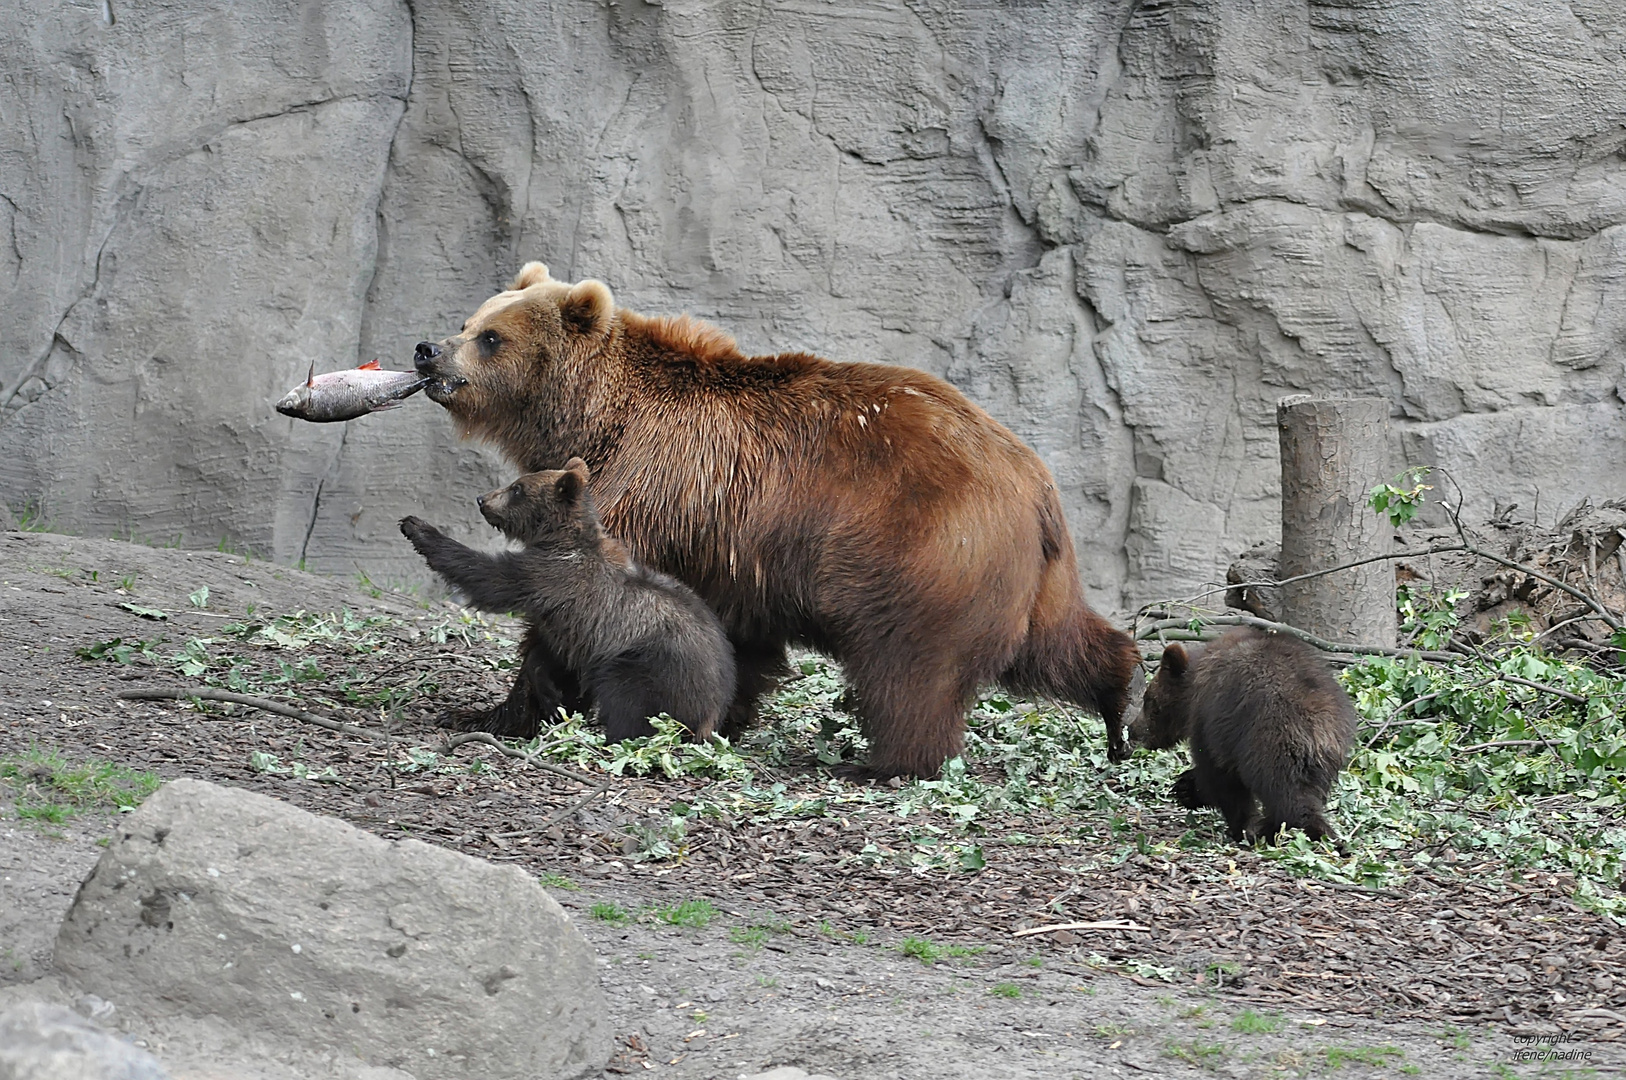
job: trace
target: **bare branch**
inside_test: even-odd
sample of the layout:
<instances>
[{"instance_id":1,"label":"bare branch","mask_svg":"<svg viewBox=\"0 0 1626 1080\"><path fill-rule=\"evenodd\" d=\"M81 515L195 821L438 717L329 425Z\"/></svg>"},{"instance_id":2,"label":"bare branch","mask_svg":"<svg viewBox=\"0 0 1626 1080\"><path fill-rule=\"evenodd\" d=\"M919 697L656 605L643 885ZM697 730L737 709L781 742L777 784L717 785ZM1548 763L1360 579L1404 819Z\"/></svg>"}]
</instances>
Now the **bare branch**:
<instances>
[{"instance_id":1,"label":"bare branch","mask_svg":"<svg viewBox=\"0 0 1626 1080\"><path fill-rule=\"evenodd\" d=\"M398 737L349 724L272 700L208 687L190 688L137 688L120 691L115 697L128 700L208 700L240 704L274 714L296 719L333 731L358 736L376 741L399 741Z\"/></svg>"},{"instance_id":2,"label":"bare branch","mask_svg":"<svg viewBox=\"0 0 1626 1080\"><path fill-rule=\"evenodd\" d=\"M542 760L534 754L512 748L503 743L492 735L484 732L466 732L447 738L443 748L444 752L449 754L458 747L470 743L478 743L493 747L505 756L524 761L539 769L585 785L591 785L595 782L591 778Z\"/></svg>"},{"instance_id":3,"label":"bare branch","mask_svg":"<svg viewBox=\"0 0 1626 1080\"><path fill-rule=\"evenodd\" d=\"M1167 606L1187 606L1204 597L1234 589L1253 588L1272 588L1329 575L1374 562L1389 561L1467 550L1464 544L1438 545L1422 550L1387 553L1345 563L1333 567L1292 576L1279 580L1231 583L1223 586L1209 588L1184 599L1160 600L1149 602L1136 611L1137 616L1147 613L1149 609Z\"/></svg>"},{"instance_id":4,"label":"bare branch","mask_svg":"<svg viewBox=\"0 0 1626 1080\"><path fill-rule=\"evenodd\" d=\"M1289 625L1249 615L1220 615L1216 616L1201 616L1194 619L1165 619L1155 622L1137 634L1137 640L1152 638L1167 630L1184 630L1189 633L1190 622L1196 621L1204 625L1225 626L1249 626L1269 632L1293 636L1327 652L1361 655L1374 655L1398 657L1415 657L1436 662L1449 662L1462 658L1456 653L1372 647L1349 643L1331 642Z\"/></svg>"}]
</instances>

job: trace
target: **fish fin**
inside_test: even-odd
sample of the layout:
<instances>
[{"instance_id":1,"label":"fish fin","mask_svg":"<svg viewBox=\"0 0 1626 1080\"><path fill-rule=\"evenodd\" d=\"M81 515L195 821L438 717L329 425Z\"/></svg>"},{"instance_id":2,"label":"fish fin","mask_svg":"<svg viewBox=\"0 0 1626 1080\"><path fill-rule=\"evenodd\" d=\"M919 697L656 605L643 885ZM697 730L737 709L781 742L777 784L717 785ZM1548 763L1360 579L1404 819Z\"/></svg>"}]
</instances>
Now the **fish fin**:
<instances>
[{"instance_id":1,"label":"fish fin","mask_svg":"<svg viewBox=\"0 0 1626 1080\"><path fill-rule=\"evenodd\" d=\"M312 361L308 373L306 387L314 387L314 361Z\"/></svg>"},{"instance_id":2,"label":"fish fin","mask_svg":"<svg viewBox=\"0 0 1626 1080\"><path fill-rule=\"evenodd\" d=\"M358 366L357 370L382 370L381 363L379 359L375 359Z\"/></svg>"}]
</instances>

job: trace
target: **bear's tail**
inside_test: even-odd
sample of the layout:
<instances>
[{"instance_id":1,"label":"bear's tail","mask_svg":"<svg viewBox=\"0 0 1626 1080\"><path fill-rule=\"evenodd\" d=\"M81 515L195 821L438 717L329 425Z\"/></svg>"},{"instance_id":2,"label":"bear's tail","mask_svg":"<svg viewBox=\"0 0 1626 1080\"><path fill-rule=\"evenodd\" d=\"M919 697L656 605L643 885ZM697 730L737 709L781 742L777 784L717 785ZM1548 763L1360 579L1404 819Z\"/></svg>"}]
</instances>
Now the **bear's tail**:
<instances>
[{"instance_id":1,"label":"bear's tail","mask_svg":"<svg viewBox=\"0 0 1626 1080\"><path fill-rule=\"evenodd\" d=\"M1085 601L1071 542L1053 491L1040 512L1041 539L1046 568L1030 615L1027 635L998 682L1018 693L1039 694L1067 700L1100 715L1107 725L1109 758L1121 761L1130 755L1122 720L1129 701L1130 683L1140 659L1134 641L1091 609Z\"/></svg>"}]
</instances>

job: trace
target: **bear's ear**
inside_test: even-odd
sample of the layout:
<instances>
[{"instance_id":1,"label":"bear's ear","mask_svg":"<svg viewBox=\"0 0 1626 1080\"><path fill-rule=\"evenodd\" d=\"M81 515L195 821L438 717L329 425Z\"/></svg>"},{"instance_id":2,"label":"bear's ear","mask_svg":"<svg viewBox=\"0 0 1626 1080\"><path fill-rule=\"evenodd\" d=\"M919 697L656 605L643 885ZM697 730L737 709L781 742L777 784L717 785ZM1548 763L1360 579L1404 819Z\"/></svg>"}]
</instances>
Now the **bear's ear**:
<instances>
[{"instance_id":1,"label":"bear's ear","mask_svg":"<svg viewBox=\"0 0 1626 1080\"><path fill-rule=\"evenodd\" d=\"M573 458L555 480L555 496L563 504L573 506L579 501L587 482L587 472L585 464L580 458Z\"/></svg>"},{"instance_id":2,"label":"bear's ear","mask_svg":"<svg viewBox=\"0 0 1626 1080\"><path fill-rule=\"evenodd\" d=\"M1171 678L1177 679L1183 676L1189 668L1189 655L1183 646L1176 642L1167 646L1163 652L1159 672L1159 678L1166 674Z\"/></svg>"},{"instance_id":3,"label":"bear's ear","mask_svg":"<svg viewBox=\"0 0 1626 1080\"><path fill-rule=\"evenodd\" d=\"M608 287L597 280L587 279L573 285L559 301L561 319L567 330L589 337L599 337L607 333L615 310L613 297Z\"/></svg>"},{"instance_id":4,"label":"bear's ear","mask_svg":"<svg viewBox=\"0 0 1626 1080\"><path fill-rule=\"evenodd\" d=\"M547 265L539 261L532 261L523 265L510 286L510 291L519 291L536 284L552 281Z\"/></svg>"}]
</instances>

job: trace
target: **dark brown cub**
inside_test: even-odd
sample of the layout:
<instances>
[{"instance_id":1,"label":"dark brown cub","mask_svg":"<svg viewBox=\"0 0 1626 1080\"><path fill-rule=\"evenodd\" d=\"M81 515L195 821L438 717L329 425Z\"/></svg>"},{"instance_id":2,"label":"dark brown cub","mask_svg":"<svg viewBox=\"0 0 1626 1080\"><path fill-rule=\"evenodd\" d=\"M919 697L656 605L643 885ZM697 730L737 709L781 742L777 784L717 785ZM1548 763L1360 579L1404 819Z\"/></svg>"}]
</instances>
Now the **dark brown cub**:
<instances>
[{"instance_id":1,"label":"dark brown cub","mask_svg":"<svg viewBox=\"0 0 1626 1080\"><path fill-rule=\"evenodd\" d=\"M1353 745L1357 718L1350 700L1315 649L1297 638L1237 627L1192 656L1179 643L1167 646L1156 678L1147 686L1142 713L1129 734L1133 741L1153 749L1168 748L1183 740L1188 741L1193 766L1175 781L1173 796L1186 808L1215 807L1224 815L1233 841L1272 840L1283 827L1303 829L1312 840L1334 834L1325 817L1326 798Z\"/></svg>"},{"instance_id":2,"label":"dark brown cub","mask_svg":"<svg viewBox=\"0 0 1626 1080\"><path fill-rule=\"evenodd\" d=\"M592 504L587 466L577 457L562 470L532 472L478 500L483 515L510 538L526 544L522 551L491 554L473 551L414 516L401 520L401 529L434 571L466 596L471 606L496 613L523 612L529 623L524 644L523 671L507 701L494 711L486 727L502 735L530 738L558 704L577 709L594 703L610 740L650 734L648 718L664 712L701 739L716 731L736 690L733 650L716 615L687 587L665 575L634 564L621 544L604 533Z\"/></svg>"}]
</instances>

